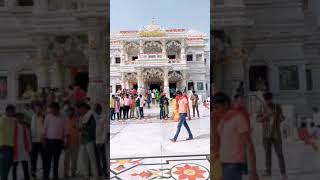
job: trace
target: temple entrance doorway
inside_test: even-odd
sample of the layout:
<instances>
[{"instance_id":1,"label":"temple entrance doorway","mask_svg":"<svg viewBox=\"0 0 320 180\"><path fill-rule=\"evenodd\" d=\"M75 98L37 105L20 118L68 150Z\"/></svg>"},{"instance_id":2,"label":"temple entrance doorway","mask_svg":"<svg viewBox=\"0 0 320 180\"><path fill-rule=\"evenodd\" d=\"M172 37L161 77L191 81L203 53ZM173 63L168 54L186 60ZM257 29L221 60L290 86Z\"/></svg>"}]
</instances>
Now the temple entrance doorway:
<instances>
[{"instance_id":1,"label":"temple entrance doorway","mask_svg":"<svg viewBox=\"0 0 320 180\"><path fill-rule=\"evenodd\" d=\"M74 79L74 85L81 87L83 90L87 91L88 88L89 78L88 72L81 72L77 73L77 74Z\"/></svg>"},{"instance_id":2,"label":"temple entrance doorway","mask_svg":"<svg viewBox=\"0 0 320 180\"><path fill-rule=\"evenodd\" d=\"M161 89L161 88L160 84L155 83L151 83L149 87L149 90L156 90L160 91Z\"/></svg>"},{"instance_id":3,"label":"temple entrance doorway","mask_svg":"<svg viewBox=\"0 0 320 180\"><path fill-rule=\"evenodd\" d=\"M133 83L132 86L133 84L132 89L133 89L137 90L138 88L138 87L137 83Z\"/></svg>"},{"instance_id":4,"label":"temple entrance doorway","mask_svg":"<svg viewBox=\"0 0 320 180\"><path fill-rule=\"evenodd\" d=\"M170 97L172 97L175 92L177 87L177 83L169 83L169 87Z\"/></svg>"}]
</instances>

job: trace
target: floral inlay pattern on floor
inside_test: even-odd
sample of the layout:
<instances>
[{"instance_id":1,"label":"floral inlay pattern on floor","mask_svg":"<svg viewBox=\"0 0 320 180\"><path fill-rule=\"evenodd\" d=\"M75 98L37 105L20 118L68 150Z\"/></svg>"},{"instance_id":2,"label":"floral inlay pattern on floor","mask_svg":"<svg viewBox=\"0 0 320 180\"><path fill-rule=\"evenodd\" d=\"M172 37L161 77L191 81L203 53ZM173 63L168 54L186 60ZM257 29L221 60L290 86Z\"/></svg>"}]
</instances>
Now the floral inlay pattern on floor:
<instances>
[{"instance_id":1,"label":"floral inlay pattern on floor","mask_svg":"<svg viewBox=\"0 0 320 180\"><path fill-rule=\"evenodd\" d=\"M210 163L207 155L189 155L191 156L159 157L146 157L142 158L122 159L111 159L111 165L110 169L111 173L111 179L124 180L155 180L159 179L176 180L208 180L210 172L209 173Z\"/></svg>"}]
</instances>

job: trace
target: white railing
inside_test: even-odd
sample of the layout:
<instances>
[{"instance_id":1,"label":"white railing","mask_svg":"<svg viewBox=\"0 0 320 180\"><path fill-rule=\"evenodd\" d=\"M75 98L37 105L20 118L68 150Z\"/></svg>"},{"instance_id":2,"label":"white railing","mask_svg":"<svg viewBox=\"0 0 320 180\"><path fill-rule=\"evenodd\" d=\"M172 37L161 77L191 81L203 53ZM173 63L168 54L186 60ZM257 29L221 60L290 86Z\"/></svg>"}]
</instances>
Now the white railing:
<instances>
[{"instance_id":1,"label":"white railing","mask_svg":"<svg viewBox=\"0 0 320 180\"><path fill-rule=\"evenodd\" d=\"M169 63L180 63L181 61L181 59L169 59Z\"/></svg>"},{"instance_id":2,"label":"white railing","mask_svg":"<svg viewBox=\"0 0 320 180\"><path fill-rule=\"evenodd\" d=\"M167 58L165 54L161 53L143 53L145 54L140 54L138 55L138 59L160 59Z\"/></svg>"}]
</instances>

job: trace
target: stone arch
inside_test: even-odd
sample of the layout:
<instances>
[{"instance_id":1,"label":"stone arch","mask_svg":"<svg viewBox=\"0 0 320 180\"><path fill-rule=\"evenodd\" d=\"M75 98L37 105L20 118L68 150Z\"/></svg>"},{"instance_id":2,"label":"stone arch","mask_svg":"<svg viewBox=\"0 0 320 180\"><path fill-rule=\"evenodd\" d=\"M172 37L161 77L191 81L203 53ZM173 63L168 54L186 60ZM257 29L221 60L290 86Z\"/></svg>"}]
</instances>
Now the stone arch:
<instances>
[{"instance_id":1,"label":"stone arch","mask_svg":"<svg viewBox=\"0 0 320 180\"><path fill-rule=\"evenodd\" d=\"M133 57L138 57L139 51L139 44L135 42L130 42L128 43L127 43L125 47L126 47L126 50L128 57L129 60L133 60Z\"/></svg>"},{"instance_id":2,"label":"stone arch","mask_svg":"<svg viewBox=\"0 0 320 180\"><path fill-rule=\"evenodd\" d=\"M181 43L177 40L173 40L166 43L167 52L167 56L168 55L170 59L170 56L175 56L176 58L181 56L181 50L182 46Z\"/></svg>"},{"instance_id":3,"label":"stone arch","mask_svg":"<svg viewBox=\"0 0 320 180\"><path fill-rule=\"evenodd\" d=\"M181 72L179 71L172 71L170 72L169 73L169 82L177 82L182 80L183 78L183 76Z\"/></svg>"},{"instance_id":4,"label":"stone arch","mask_svg":"<svg viewBox=\"0 0 320 180\"><path fill-rule=\"evenodd\" d=\"M27 55L25 60L14 67L14 95L17 99L30 100L31 98L31 92L36 92L38 88L38 79L39 73L37 70L37 64L33 63L30 55Z\"/></svg>"},{"instance_id":5,"label":"stone arch","mask_svg":"<svg viewBox=\"0 0 320 180\"><path fill-rule=\"evenodd\" d=\"M148 41L144 43L143 46L144 50L142 51L145 53L161 53L162 51L162 43L159 41Z\"/></svg>"},{"instance_id":6,"label":"stone arch","mask_svg":"<svg viewBox=\"0 0 320 180\"><path fill-rule=\"evenodd\" d=\"M162 69L160 68L153 68L149 69L145 69L142 73L143 78L147 81L154 80L156 80L163 81L163 77L164 73Z\"/></svg>"}]
</instances>

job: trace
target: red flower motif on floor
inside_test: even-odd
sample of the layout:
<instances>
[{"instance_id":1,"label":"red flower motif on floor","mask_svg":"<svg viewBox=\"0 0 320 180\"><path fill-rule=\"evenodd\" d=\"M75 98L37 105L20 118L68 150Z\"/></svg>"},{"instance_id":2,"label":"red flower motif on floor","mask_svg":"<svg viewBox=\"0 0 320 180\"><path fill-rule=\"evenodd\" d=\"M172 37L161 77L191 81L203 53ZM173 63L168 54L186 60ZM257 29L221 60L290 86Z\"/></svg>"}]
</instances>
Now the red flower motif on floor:
<instances>
[{"instance_id":1,"label":"red flower motif on floor","mask_svg":"<svg viewBox=\"0 0 320 180\"><path fill-rule=\"evenodd\" d=\"M196 166L192 166L188 164L183 165L185 166L176 167L176 168L178 170L173 173L179 176L179 180L185 180L183 179L190 180L196 180L200 178L202 179L206 178L204 177L204 173L206 173L206 171L200 169L199 166L195 165Z\"/></svg>"},{"instance_id":2,"label":"red flower motif on floor","mask_svg":"<svg viewBox=\"0 0 320 180\"><path fill-rule=\"evenodd\" d=\"M135 173L130 175L135 176L139 176L143 178L149 178L152 174L152 173L148 171L144 171L140 173Z\"/></svg>"}]
</instances>

